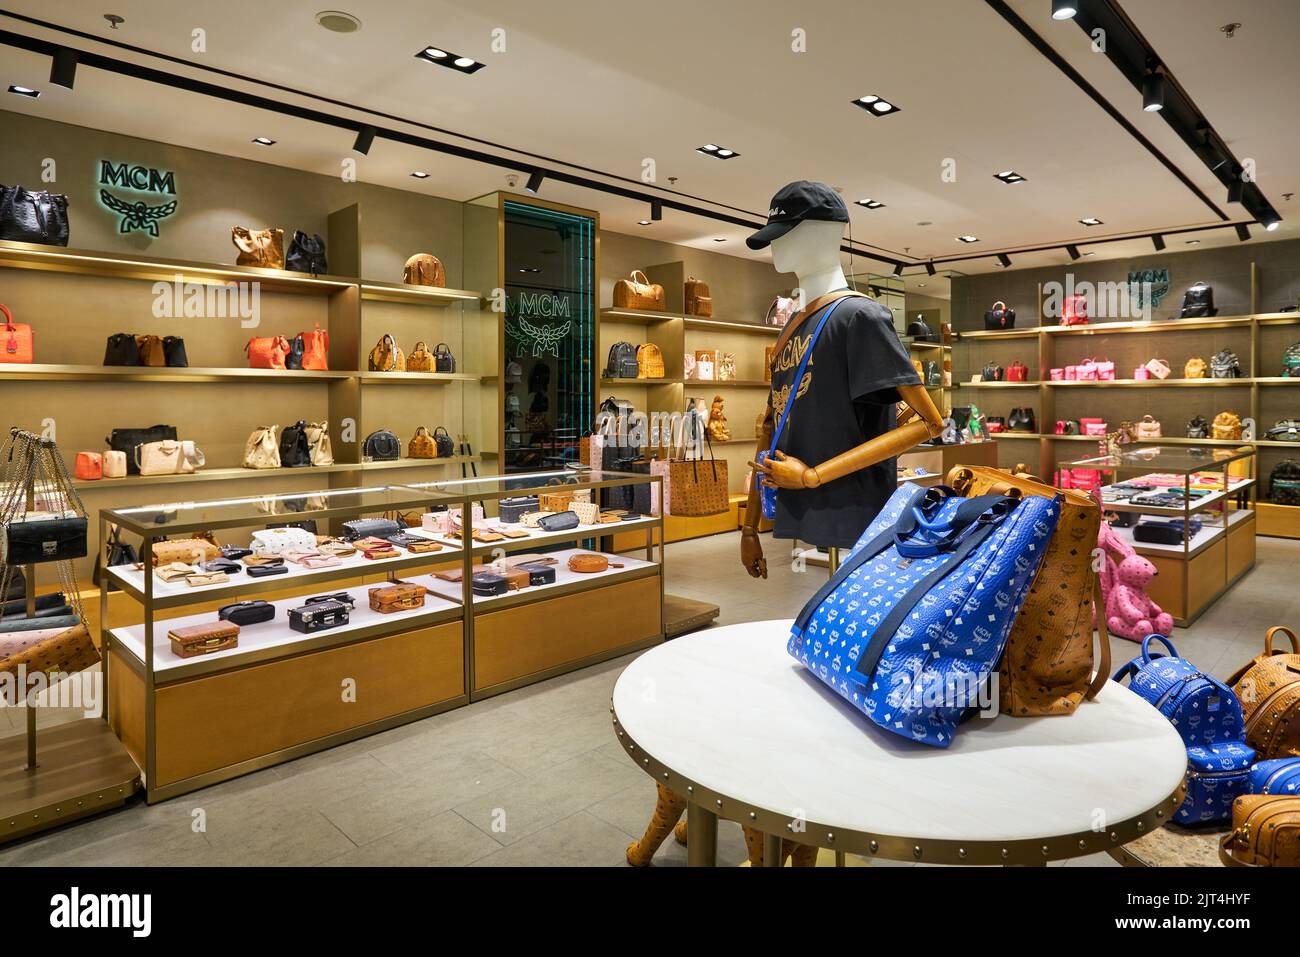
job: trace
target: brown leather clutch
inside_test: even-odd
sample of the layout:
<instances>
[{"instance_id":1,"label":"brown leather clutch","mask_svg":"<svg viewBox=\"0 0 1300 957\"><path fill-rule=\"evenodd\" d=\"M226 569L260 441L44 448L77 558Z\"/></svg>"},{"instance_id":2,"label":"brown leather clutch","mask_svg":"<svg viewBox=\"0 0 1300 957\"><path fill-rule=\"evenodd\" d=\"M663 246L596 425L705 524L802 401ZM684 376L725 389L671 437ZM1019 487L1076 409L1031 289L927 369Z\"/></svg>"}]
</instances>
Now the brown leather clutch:
<instances>
[{"instance_id":1,"label":"brown leather clutch","mask_svg":"<svg viewBox=\"0 0 1300 957\"><path fill-rule=\"evenodd\" d=\"M424 586L405 582L399 582L368 589L369 607L374 611L385 613L414 609L423 607L427 590Z\"/></svg>"},{"instance_id":2,"label":"brown leather clutch","mask_svg":"<svg viewBox=\"0 0 1300 957\"><path fill-rule=\"evenodd\" d=\"M182 658L188 658L213 653L231 648L237 647L240 627L232 622L224 620L182 627L169 630L168 635L173 653Z\"/></svg>"}]
</instances>

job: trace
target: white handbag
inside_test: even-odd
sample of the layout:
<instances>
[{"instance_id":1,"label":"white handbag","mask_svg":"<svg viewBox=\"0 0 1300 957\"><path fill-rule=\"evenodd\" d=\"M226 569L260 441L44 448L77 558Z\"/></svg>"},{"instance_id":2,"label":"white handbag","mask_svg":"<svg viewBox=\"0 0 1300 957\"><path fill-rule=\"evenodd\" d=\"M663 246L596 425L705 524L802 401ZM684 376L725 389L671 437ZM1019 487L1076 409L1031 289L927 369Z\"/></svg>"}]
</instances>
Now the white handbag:
<instances>
[{"instance_id":1,"label":"white handbag","mask_svg":"<svg viewBox=\"0 0 1300 957\"><path fill-rule=\"evenodd\" d=\"M192 441L165 440L141 444L134 448L134 458L141 475L186 474L194 473L205 465L205 456Z\"/></svg>"},{"instance_id":2,"label":"white handbag","mask_svg":"<svg viewBox=\"0 0 1300 957\"><path fill-rule=\"evenodd\" d=\"M127 474L127 466L126 453L122 451L106 450L102 455L102 473L104 478L124 478Z\"/></svg>"},{"instance_id":3,"label":"white handbag","mask_svg":"<svg viewBox=\"0 0 1300 957\"><path fill-rule=\"evenodd\" d=\"M277 556L290 549L316 549L316 538L314 534L304 529L293 527L282 527L255 531L252 535L251 549L258 556Z\"/></svg>"},{"instance_id":4,"label":"white handbag","mask_svg":"<svg viewBox=\"0 0 1300 957\"><path fill-rule=\"evenodd\" d=\"M252 432L246 442L242 463L244 468L263 469L277 469L281 467L277 434L277 425L268 427L260 427Z\"/></svg>"},{"instance_id":5,"label":"white handbag","mask_svg":"<svg viewBox=\"0 0 1300 957\"><path fill-rule=\"evenodd\" d=\"M588 501L586 502L575 500L570 503L570 510L576 514L580 523L584 525L591 525L596 524L600 509L597 504Z\"/></svg>"}]
</instances>

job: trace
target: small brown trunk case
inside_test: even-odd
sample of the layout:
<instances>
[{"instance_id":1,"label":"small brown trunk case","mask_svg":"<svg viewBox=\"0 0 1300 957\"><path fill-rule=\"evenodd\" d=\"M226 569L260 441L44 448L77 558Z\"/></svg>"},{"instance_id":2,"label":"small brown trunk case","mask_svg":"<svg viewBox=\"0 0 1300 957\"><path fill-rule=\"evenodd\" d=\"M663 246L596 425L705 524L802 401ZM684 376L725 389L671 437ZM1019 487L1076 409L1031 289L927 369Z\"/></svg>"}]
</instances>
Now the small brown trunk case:
<instances>
[{"instance_id":1,"label":"small brown trunk case","mask_svg":"<svg viewBox=\"0 0 1300 957\"><path fill-rule=\"evenodd\" d=\"M168 635L173 653L182 658L189 658L214 653L238 646L239 625L223 620L169 630Z\"/></svg>"},{"instance_id":2,"label":"small brown trunk case","mask_svg":"<svg viewBox=\"0 0 1300 957\"><path fill-rule=\"evenodd\" d=\"M399 611L420 608L425 604L426 588L421 585L400 582L368 589L370 609L385 614Z\"/></svg>"}]
</instances>

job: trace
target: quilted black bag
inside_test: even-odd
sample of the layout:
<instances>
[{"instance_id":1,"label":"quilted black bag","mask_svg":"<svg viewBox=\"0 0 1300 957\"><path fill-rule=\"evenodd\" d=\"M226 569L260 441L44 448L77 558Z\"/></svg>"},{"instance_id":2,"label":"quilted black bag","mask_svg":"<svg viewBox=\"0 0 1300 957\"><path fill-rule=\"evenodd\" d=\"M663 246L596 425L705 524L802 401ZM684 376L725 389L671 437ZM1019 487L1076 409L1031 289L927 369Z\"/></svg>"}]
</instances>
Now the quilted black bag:
<instances>
[{"instance_id":1,"label":"quilted black bag","mask_svg":"<svg viewBox=\"0 0 1300 957\"><path fill-rule=\"evenodd\" d=\"M328 272L325 241L317 234L310 237L300 230L295 230L285 255L285 269L289 271L311 273L313 276Z\"/></svg>"},{"instance_id":2,"label":"quilted black bag","mask_svg":"<svg viewBox=\"0 0 1300 957\"><path fill-rule=\"evenodd\" d=\"M60 246L67 247L69 240L69 226L67 214L67 196L60 194L54 194L44 191L30 191L20 186L0 186L0 240Z\"/></svg>"}]
</instances>

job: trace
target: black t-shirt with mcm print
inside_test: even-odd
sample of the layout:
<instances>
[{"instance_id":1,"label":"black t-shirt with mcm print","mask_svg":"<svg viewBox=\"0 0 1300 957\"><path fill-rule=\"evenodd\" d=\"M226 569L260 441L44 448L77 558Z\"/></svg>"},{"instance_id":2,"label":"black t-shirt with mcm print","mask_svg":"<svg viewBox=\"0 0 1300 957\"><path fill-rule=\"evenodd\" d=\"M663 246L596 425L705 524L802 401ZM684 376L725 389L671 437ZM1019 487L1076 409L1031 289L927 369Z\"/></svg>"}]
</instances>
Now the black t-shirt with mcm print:
<instances>
[{"instance_id":1,"label":"black t-shirt with mcm print","mask_svg":"<svg viewBox=\"0 0 1300 957\"><path fill-rule=\"evenodd\" d=\"M813 467L895 428L898 387L921 381L894 327L890 310L867 296L854 296L841 301L820 335L777 448ZM774 535L823 547L850 548L896 488L896 466L892 458L814 489L778 490ZM807 318L774 359L770 401L776 423L790 395L799 364L820 319L820 314Z\"/></svg>"}]
</instances>

